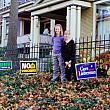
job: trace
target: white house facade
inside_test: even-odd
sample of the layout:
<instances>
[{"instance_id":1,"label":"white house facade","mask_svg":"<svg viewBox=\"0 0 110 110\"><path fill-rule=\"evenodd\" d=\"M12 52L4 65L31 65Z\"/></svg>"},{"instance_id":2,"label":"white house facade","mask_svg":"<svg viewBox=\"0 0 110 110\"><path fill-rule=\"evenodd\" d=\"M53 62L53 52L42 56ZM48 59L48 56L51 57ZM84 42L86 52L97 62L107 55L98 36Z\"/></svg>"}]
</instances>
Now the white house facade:
<instances>
[{"instance_id":1,"label":"white house facade","mask_svg":"<svg viewBox=\"0 0 110 110\"><path fill-rule=\"evenodd\" d=\"M83 36L93 36L93 39L95 39L97 34L97 36L100 36L101 34L102 38L106 34L108 38L108 36L110 32L110 18L109 20L110 12L110 4L109 0L24 0L20 0L18 19L18 26L17 41L18 45L19 45L23 43L30 43L30 42L34 44L43 43L47 43L49 42L51 37L49 36L53 36L53 33L55 24L59 23L63 26L63 30L67 30L70 32L71 36L74 40L78 42ZM3 47L7 45L8 32L9 16L9 4L8 6L2 7L0 10L0 46ZM43 36L43 32L45 28L48 28L49 32L49 34Z\"/></svg>"}]
</instances>

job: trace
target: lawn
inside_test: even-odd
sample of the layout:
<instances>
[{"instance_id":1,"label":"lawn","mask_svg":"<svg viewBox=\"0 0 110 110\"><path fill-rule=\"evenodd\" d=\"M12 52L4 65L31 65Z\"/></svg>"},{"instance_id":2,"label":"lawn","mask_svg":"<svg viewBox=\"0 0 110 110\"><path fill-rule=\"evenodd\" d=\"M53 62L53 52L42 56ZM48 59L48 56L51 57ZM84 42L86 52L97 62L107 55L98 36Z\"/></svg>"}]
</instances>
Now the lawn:
<instances>
[{"instance_id":1,"label":"lawn","mask_svg":"<svg viewBox=\"0 0 110 110\"><path fill-rule=\"evenodd\" d=\"M56 82L50 82L50 77L52 76L48 73L38 73L40 74L30 76L26 75L19 75L11 72L7 73L9 72L2 73L1 71L0 76L0 110L109 110L110 108L110 77L107 76L102 78L96 78L84 80L82 80L75 82L73 79L72 82L62 83L61 84L60 80Z\"/></svg>"}]
</instances>

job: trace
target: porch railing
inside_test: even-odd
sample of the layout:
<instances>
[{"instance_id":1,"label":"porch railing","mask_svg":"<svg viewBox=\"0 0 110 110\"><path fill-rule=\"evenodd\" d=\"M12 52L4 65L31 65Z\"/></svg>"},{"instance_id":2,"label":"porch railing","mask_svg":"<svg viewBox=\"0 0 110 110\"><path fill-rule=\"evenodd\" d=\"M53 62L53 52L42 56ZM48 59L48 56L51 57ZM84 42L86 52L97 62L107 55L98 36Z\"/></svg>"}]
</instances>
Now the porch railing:
<instances>
[{"instance_id":1,"label":"porch railing","mask_svg":"<svg viewBox=\"0 0 110 110\"><path fill-rule=\"evenodd\" d=\"M27 34L22 36L17 37L17 43L20 47L20 44L22 47L22 44L30 43L31 42L30 35L31 34ZM51 41L52 37L48 35L46 35L40 34L40 39L39 43L42 44L51 44Z\"/></svg>"},{"instance_id":2,"label":"porch railing","mask_svg":"<svg viewBox=\"0 0 110 110\"><path fill-rule=\"evenodd\" d=\"M41 34L40 37L40 43L47 44L51 44L52 38L51 36L47 35L45 35Z\"/></svg>"}]
</instances>

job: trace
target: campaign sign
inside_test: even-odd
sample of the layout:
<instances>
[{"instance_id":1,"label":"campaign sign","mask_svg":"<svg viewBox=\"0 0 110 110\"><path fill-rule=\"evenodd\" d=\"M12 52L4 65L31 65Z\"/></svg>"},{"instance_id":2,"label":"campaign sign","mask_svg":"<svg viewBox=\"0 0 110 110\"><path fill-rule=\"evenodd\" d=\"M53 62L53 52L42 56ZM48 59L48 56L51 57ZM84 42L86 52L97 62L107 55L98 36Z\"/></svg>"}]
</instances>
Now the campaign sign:
<instances>
[{"instance_id":1,"label":"campaign sign","mask_svg":"<svg viewBox=\"0 0 110 110\"><path fill-rule=\"evenodd\" d=\"M96 64L95 62L87 62L89 63L85 63L75 64L76 72L77 80L84 79L92 78L96 78L97 77Z\"/></svg>"},{"instance_id":2,"label":"campaign sign","mask_svg":"<svg viewBox=\"0 0 110 110\"><path fill-rule=\"evenodd\" d=\"M20 74L36 74L37 72L37 62L35 61L20 61Z\"/></svg>"},{"instance_id":3,"label":"campaign sign","mask_svg":"<svg viewBox=\"0 0 110 110\"><path fill-rule=\"evenodd\" d=\"M12 69L12 61L0 61L0 70L8 70Z\"/></svg>"}]
</instances>

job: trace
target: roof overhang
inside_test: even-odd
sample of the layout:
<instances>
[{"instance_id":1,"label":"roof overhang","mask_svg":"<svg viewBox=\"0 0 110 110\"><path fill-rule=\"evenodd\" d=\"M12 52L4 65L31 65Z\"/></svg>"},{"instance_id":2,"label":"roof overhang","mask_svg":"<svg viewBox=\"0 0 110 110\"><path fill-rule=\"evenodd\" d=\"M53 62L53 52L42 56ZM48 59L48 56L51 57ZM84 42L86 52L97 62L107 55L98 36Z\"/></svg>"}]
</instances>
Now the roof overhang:
<instances>
[{"instance_id":1,"label":"roof overhang","mask_svg":"<svg viewBox=\"0 0 110 110\"><path fill-rule=\"evenodd\" d=\"M51 0L46 2L44 1L43 3L43 0L39 0L39 3L37 3L37 2L33 4L33 2L30 2L26 4L22 5L19 6L19 14L21 12L25 12L26 11L31 12L31 16L44 14L45 13L57 10L63 8L64 8L71 5L75 5L83 7L91 7L91 2L89 2L78 0ZM4 17L10 16L9 15L9 11L11 10L7 10L1 13L3 16Z\"/></svg>"},{"instance_id":2,"label":"roof overhang","mask_svg":"<svg viewBox=\"0 0 110 110\"><path fill-rule=\"evenodd\" d=\"M74 5L84 7L91 7L91 3L89 2L82 1L78 0L67 0L69 1L63 0L58 0L54 1L46 2L45 4L41 3L42 4L37 4L37 5L26 9L27 11L31 11L31 16L37 15L41 15L41 14L53 11L63 8L67 7L68 6Z\"/></svg>"},{"instance_id":3,"label":"roof overhang","mask_svg":"<svg viewBox=\"0 0 110 110\"><path fill-rule=\"evenodd\" d=\"M99 4L107 2L108 2L109 4L110 0L101 0L103 1L99 0L101 1L97 1L93 4L97 4L95 5Z\"/></svg>"}]
</instances>

